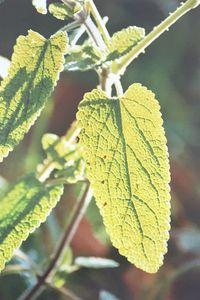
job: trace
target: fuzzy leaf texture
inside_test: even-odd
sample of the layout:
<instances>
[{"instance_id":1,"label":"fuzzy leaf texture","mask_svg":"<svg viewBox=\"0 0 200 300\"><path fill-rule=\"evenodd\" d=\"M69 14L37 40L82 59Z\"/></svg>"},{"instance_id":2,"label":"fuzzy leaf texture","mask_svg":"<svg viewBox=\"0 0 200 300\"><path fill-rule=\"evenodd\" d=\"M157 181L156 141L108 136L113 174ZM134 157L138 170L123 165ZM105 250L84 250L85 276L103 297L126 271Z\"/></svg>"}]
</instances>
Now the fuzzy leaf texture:
<instances>
[{"instance_id":1,"label":"fuzzy leaf texture","mask_svg":"<svg viewBox=\"0 0 200 300\"><path fill-rule=\"evenodd\" d=\"M18 144L35 121L43 108L55 85L63 68L64 58L66 51L67 37L65 33L60 32L53 36L48 40L39 34L30 30L27 36L21 36L17 39L17 43L14 49L14 53L12 57L12 61L8 76L1 82L0 91L0 161L8 155L9 151L13 150L14 146Z\"/></svg>"},{"instance_id":2,"label":"fuzzy leaf texture","mask_svg":"<svg viewBox=\"0 0 200 300\"><path fill-rule=\"evenodd\" d=\"M69 52L66 58L65 63L65 67L64 67L66 71L86 71L90 70L95 69L102 63L102 60L104 53L102 53L94 46L87 42L81 46L79 45L71 47L71 52L69 49Z\"/></svg>"},{"instance_id":3,"label":"fuzzy leaf texture","mask_svg":"<svg viewBox=\"0 0 200 300\"><path fill-rule=\"evenodd\" d=\"M47 14L47 0L32 0L32 3L35 8L36 8L37 12L43 14Z\"/></svg>"},{"instance_id":4,"label":"fuzzy leaf texture","mask_svg":"<svg viewBox=\"0 0 200 300\"><path fill-rule=\"evenodd\" d=\"M169 182L170 178L167 146L159 105L153 93L139 84L133 84L120 99L115 98L109 99L103 91L95 90L85 95L84 99L79 105L79 110L77 117L81 129L80 142L83 147L83 153L86 163L86 173L93 189L97 204L103 217L104 224L113 244L129 261L145 271L152 273L156 272L163 262L163 257L167 250L168 231L170 227L169 223L170 207Z\"/></svg>"},{"instance_id":5,"label":"fuzzy leaf texture","mask_svg":"<svg viewBox=\"0 0 200 300\"><path fill-rule=\"evenodd\" d=\"M0 272L4 267L5 263L11 258L15 249L19 248L21 244L28 236L32 232L45 220L60 198L63 192L63 185L52 186L48 186L36 179L34 174L28 175L13 186L0 200Z\"/></svg>"},{"instance_id":6,"label":"fuzzy leaf texture","mask_svg":"<svg viewBox=\"0 0 200 300\"><path fill-rule=\"evenodd\" d=\"M83 179L84 177L85 164L82 157L82 148L79 144L75 143L70 143L65 136L61 137L54 134L47 133L43 136L42 140L42 144L43 148L47 155L47 162L51 161L55 169L60 170L55 173L55 177L64 177L68 183L74 183L78 181Z\"/></svg>"},{"instance_id":7,"label":"fuzzy leaf texture","mask_svg":"<svg viewBox=\"0 0 200 300\"><path fill-rule=\"evenodd\" d=\"M108 51L109 51L108 55L106 59L108 61L118 59L129 52L134 46L144 38L145 34L145 30L142 28L134 26L128 26L130 27L121 30L121 31L114 33L108 43Z\"/></svg>"},{"instance_id":8,"label":"fuzzy leaf texture","mask_svg":"<svg viewBox=\"0 0 200 300\"><path fill-rule=\"evenodd\" d=\"M75 14L81 9L81 5L78 3L72 8L70 8L66 5L63 3L57 2L49 5L49 12L56 18L62 20L70 20L68 19L73 18L74 14Z\"/></svg>"}]
</instances>

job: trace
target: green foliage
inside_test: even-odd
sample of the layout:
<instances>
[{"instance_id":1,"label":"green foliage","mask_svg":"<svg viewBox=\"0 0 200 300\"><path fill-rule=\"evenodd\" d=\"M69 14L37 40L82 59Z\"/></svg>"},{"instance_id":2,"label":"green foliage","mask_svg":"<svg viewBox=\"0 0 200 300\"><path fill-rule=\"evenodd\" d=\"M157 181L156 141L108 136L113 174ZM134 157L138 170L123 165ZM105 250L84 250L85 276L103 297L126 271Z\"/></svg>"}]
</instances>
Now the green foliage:
<instances>
[{"instance_id":1,"label":"green foliage","mask_svg":"<svg viewBox=\"0 0 200 300\"><path fill-rule=\"evenodd\" d=\"M85 164L82 157L82 147L78 144L69 142L65 136L59 137L54 134L45 134L42 139L42 144L45 151L47 155L47 162L51 161L54 169L59 170L55 173L55 177L60 177L65 178L67 183L75 183L79 180L82 180L84 177Z\"/></svg>"},{"instance_id":2,"label":"green foliage","mask_svg":"<svg viewBox=\"0 0 200 300\"><path fill-rule=\"evenodd\" d=\"M138 267L148 272L156 272L162 263L163 257L167 250L166 243L169 237L169 185L169 166L166 142L159 106L154 94L139 84L133 84L120 99L110 98L101 90L96 90L86 94L83 100L79 105L79 111L77 115L79 124L82 129L80 139L87 168L87 175L91 183L98 206L102 215L108 233L114 246L119 249L119 252Z\"/></svg>"},{"instance_id":3,"label":"green foliage","mask_svg":"<svg viewBox=\"0 0 200 300\"><path fill-rule=\"evenodd\" d=\"M56 2L49 5L49 12L56 18L62 20L68 20L72 18L73 18L74 14L78 12L81 8L81 5L78 3L74 6L71 8L64 4L65 3Z\"/></svg>"},{"instance_id":4,"label":"green foliage","mask_svg":"<svg viewBox=\"0 0 200 300\"><path fill-rule=\"evenodd\" d=\"M77 45L72 47L71 52L70 49L67 58L66 56L65 65L65 70L70 71L86 71L91 70L96 68L100 65L102 64L103 60L102 55L105 53L101 53L95 46L91 45L87 42L81 46Z\"/></svg>"},{"instance_id":5,"label":"green foliage","mask_svg":"<svg viewBox=\"0 0 200 300\"><path fill-rule=\"evenodd\" d=\"M1 198L0 203L0 271L4 268L5 263L12 257L14 250L18 248L21 244L28 236L32 232L43 222L45 221L47 217L62 195L63 189L63 185L49 186L39 181L34 174L28 175L17 183Z\"/></svg>"},{"instance_id":6,"label":"green foliage","mask_svg":"<svg viewBox=\"0 0 200 300\"><path fill-rule=\"evenodd\" d=\"M66 51L67 38L65 33L61 32L54 35L48 40L47 40L39 34L30 30L27 36L20 36L17 41L12 58L12 61L8 76L1 82L0 91L0 161L17 145L38 117L53 89L59 77L59 73L63 70L64 55Z\"/></svg>"},{"instance_id":7,"label":"green foliage","mask_svg":"<svg viewBox=\"0 0 200 300\"><path fill-rule=\"evenodd\" d=\"M119 59L129 52L136 44L144 38L145 34L145 30L142 28L134 26L131 26L127 28L115 33L110 39L108 43L107 48L99 50L91 41L86 41L81 45L72 46L69 50L65 62L65 70L70 71L86 71L94 69L98 69L98 68L106 63Z\"/></svg>"},{"instance_id":8,"label":"green foliage","mask_svg":"<svg viewBox=\"0 0 200 300\"><path fill-rule=\"evenodd\" d=\"M75 260L75 264L80 267L89 268L97 269L108 268L115 268L119 266L119 264L117 262L110 259L97 257L77 257Z\"/></svg>"},{"instance_id":9,"label":"green foliage","mask_svg":"<svg viewBox=\"0 0 200 300\"><path fill-rule=\"evenodd\" d=\"M145 30L142 28L134 26L131 26L127 28L115 33L114 34L111 38L108 43L108 48L109 52L106 59L107 61L112 60L118 59L122 56L126 54L140 41L144 38L145 34Z\"/></svg>"},{"instance_id":10,"label":"green foliage","mask_svg":"<svg viewBox=\"0 0 200 300\"><path fill-rule=\"evenodd\" d=\"M45 14L47 14L47 0L32 0L32 3L35 7L38 13Z\"/></svg>"}]
</instances>

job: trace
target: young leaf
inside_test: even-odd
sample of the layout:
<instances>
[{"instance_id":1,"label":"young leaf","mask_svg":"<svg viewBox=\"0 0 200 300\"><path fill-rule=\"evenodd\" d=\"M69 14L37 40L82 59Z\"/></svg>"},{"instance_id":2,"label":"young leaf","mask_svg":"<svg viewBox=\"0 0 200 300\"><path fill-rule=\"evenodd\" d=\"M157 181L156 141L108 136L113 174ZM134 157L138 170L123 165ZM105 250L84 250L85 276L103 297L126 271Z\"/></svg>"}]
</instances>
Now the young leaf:
<instances>
[{"instance_id":1,"label":"young leaf","mask_svg":"<svg viewBox=\"0 0 200 300\"><path fill-rule=\"evenodd\" d=\"M86 172L91 183L98 206L102 215L108 233L114 246L119 249L119 252L138 267L150 273L156 272L162 263L163 257L167 250L166 243L168 239L170 205L169 200L169 188L168 184L170 179L167 147L159 105L153 93L139 84L133 84L120 99L108 99L107 95L101 90L95 90L85 95L84 99L80 104L77 116L81 129L80 142L84 150L83 154L86 161Z\"/></svg>"},{"instance_id":2,"label":"young leaf","mask_svg":"<svg viewBox=\"0 0 200 300\"><path fill-rule=\"evenodd\" d=\"M111 61L119 58L129 52L138 42L144 38L145 34L145 30L142 28L134 26L131 26L127 28L115 33L114 34L109 41L108 46L109 51L106 61Z\"/></svg>"},{"instance_id":3,"label":"young leaf","mask_svg":"<svg viewBox=\"0 0 200 300\"><path fill-rule=\"evenodd\" d=\"M73 18L74 14L78 12L81 8L81 5L77 3L73 8L69 8L68 6L63 3L57 2L56 2L49 5L49 12L56 18L62 20L70 20L68 19Z\"/></svg>"},{"instance_id":4,"label":"young leaf","mask_svg":"<svg viewBox=\"0 0 200 300\"><path fill-rule=\"evenodd\" d=\"M33 7L34 5L38 13L45 14L47 14L47 0L32 0Z\"/></svg>"},{"instance_id":5,"label":"young leaf","mask_svg":"<svg viewBox=\"0 0 200 300\"><path fill-rule=\"evenodd\" d=\"M9 75L1 82L0 91L0 161L7 156L9 151L13 150L14 146L18 144L25 134L29 129L39 115L45 103L53 89L63 68L64 58L66 51L67 38L65 32L59 32L47 40L36 32L30 31L27 36L21 36L17 39L17 43L14 49L11 66L9 70Z\"/></svg>"},{"instance_id":6,"label":"young leaf","mask_svg":"<svg viewBox=\"0 0 200 300\"><path fill-rule=\"evenodd\" d=\"M52 162L54 169L59 170L55 173L55 177L60 177L65 178L67 183L75 183L80 180L84 179L85 164L82 155L82 148L79 144L75 143L71 143L67 141L65 136L59 137L54 134L45 134L42 139L42 144L43 148L47 155L47 160Z\"/></svg>"},{"instance_id":7,"label":"young leaf","mask_svg":"<svg viewBox=\"0 0 200 300\"><path fill-rule=\"evenodd\" d=\"M79 257L75 258L75 264L81 267L97 269L108 268L115 268L119 266L119 264L115 261L110 259L98 257Z\"/></svg>"},{"instance_id":8,"label":"young leaf","mask_svg":"<svg viewBox=\"0 0 200 300\"><path fill-rule=\"evenodd\" d=\"M48 186L36 179L34 174L30 174L15 184L13 188L2 197L0 201L0 272L4 267L5 263L12 257L14 250L18 248L21 244L28 236L32 232L43 222L44 222L52 209L56 204L60 198L63 192L63 185L52 186Z\"/></svg>"},{"instance_id":9,"label":"young leaf","mask_svg":"<svg viewBox=\"0 0 200 300\"><path fill-rule=\"evenodd\" d=\"M99 65L101 64L102 60L101 54L99 50L93 46L87 43L86 43L82 46L77 46L73 47L71 51L69 51L69 55L66 57L64 69L68 71L86 71L94 69Z\"/></svg>"}]
</instances>

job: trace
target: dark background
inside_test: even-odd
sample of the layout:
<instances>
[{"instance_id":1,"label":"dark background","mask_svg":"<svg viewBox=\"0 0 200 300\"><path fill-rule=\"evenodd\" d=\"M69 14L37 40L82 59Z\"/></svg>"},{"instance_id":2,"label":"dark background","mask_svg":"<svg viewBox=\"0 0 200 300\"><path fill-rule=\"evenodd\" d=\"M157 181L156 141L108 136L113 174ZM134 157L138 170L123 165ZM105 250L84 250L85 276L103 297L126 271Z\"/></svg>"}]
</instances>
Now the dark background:
<instances>
[{"instance_id":1,"label":"dark background","mask_svg":"<svg viewBox=\"0 0 200 300\"><path fill-rule=\"evenodd\" d=\"M98 299L99 290L107 290L122 300L142 299L147 300L200 300L200 131L200 119L199 115L200 97L200 9L198 8L182 18L174 26L147 49L145 55L141 55L129 68L122 80L124 90L134 82L140 82L156 93L161 105L169 148L172 179L171 183L172 207L171 237L169 243L169 251L165 258L164 264L157 274L151 275L144 273L131 265L112 248L107 237L96 207L94 203L89 207L88 215L82 222L72 244L74 255L99 256L105 256L120 262L120 267L114 270L81 270L67 277L67 286L85 299L90 300ZM17 178L35 167L42 157L40 138L45 131L63 134L75 117L78 102L82 99L84 92L92 89L97 83L97 76L92 72L87 73L67 73L63 74L54 93L53 99L42 115L37 125L33 127L31 131L24 140L1 166L0 170L3 177L14 182ZM28 29L34 30L48 37L65 24L48 15L39 15L32 6L30 0L7 0L0 5L0 55L10 58L17 36L21 34L26 34ZM130 25L145 26L147 33L179 5L179 1L171 0L96 0L95 2L102 15L109 16L108 28L111 34ZM23 247L35 260L40 262L52 252L55 241L49 232L50 219L47 224L43 226L25 242ZM0 281L0 300L14 300L33 281L28 275L16 276L1 276ZM65 199L61 201L54 213L61 229L66 222L73 202L73 191L67 190ZM59 295L47 292L42 295L39 299L61 299Z\"/></svg>"}]
</instances>

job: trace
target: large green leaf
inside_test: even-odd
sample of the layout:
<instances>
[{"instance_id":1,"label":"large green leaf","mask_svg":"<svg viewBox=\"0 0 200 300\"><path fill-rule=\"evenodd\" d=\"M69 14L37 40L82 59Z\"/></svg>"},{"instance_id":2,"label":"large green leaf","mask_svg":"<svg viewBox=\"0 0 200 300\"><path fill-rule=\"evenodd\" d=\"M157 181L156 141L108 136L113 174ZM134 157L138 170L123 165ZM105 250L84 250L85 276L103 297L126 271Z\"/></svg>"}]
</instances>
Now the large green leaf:
<instances>
[{"instance_id":1,"label":"large green leaf","mask_svg":"<svg viewBox=\"0 0 200 300\"><path fill-rule=\"evenodd\" d=\"M60 32L53 36L48 40L37 33L30 30L27 36L21 36L17 39L17 43L14 49L14 53L12 57L12 61L8 76L2 81L0 88L0 161L18 144L40 113L45 103L53 89L59 77L59 74L63 68L64 58L66 51L67 38L66 33Z\"/></svg>"},{"instance_id":2,"label":"large green leaf","mask_svg":"<svg viewBox=\"0 0 200 300\"><path fill-rule=\"evenodd\" d=\"M52 209L56 204L62 195L63 189L63 185L51 186L47 186L36 179L34 174L30 174L21 180L0 199L0 272L4 267L5 263L12 257L14 250L18 248L21 244L28 236L32 232L43 222L44 222Z\"/></svg>"},{"instance_id":3,"label":"large green leaf","mask_svg":"<svg viewBox=\"0 0 200 300\"><path fill-rule=\"evenodd\" d=\"M168 238L170 206L169 199L169 188L168 184L170 179L168 156L165 137L159 105L153 93L139 84L133 84L120 99L115 98L109 99L103 91L95 90L85 95L84 99L80 104L77 116L81 129L80 142L83 147L87 175L91 183L98 206L102 215L108 233L114 246L119 249L119 252L138 267L148 272L156 272L163 261L163 256L167 250L166 243Z\"/></svg>"}]
</instances>

